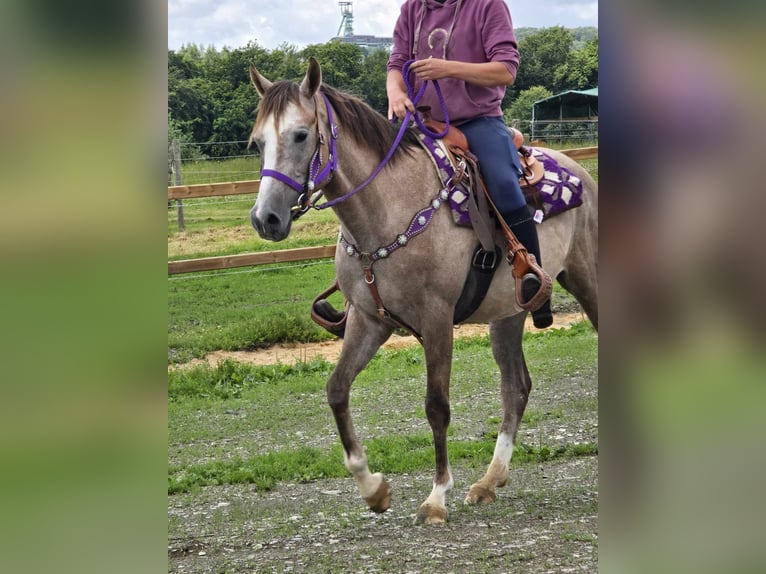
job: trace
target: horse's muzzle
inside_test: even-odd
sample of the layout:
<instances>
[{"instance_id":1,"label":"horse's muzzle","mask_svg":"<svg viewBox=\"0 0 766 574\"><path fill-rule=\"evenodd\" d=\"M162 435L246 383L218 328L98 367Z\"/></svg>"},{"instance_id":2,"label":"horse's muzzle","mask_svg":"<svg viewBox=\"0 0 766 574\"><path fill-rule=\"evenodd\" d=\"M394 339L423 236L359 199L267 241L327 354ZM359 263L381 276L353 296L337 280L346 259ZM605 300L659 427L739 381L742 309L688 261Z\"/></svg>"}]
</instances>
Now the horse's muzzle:
<instances>
[{"instance_id":1,"label":"horse's muzzle","mask_svg":"<svg viewBox=\"0 0 766 574\"><path fill-rule=\"evenodd\" d=\"M261 238L275 242L283 240L288 236L292 222L289 218L285 221L276 214L270 211L258 215L256 208L253 208L250 213L250 217L252 225Z\"/></svg>"}]
</instances>

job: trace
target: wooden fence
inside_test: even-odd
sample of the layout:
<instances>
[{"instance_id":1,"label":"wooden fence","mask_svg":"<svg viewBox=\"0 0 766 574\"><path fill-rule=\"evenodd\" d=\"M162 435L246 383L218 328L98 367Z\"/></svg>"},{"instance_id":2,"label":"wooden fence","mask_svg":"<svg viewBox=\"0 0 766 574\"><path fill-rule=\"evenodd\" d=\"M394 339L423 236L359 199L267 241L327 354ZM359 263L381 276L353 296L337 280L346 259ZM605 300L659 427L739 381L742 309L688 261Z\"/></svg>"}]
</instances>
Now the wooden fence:
<instances>
[{"instance_id":1,"label":"wooden fence","mask_svg":"<svg viewBox=\"0 0 766 574\"><path fill-rule=\"evenodd\" d=\"M282 263L335 257L336 244L323 246L222 256L183 260L168 262L168 275L184 273L217 270L266 264ZM168 200L177 200L258 193L260 179L247 181L192 185L168 186ZM598 158L598 146L590 147L561 150L564 154L576 160Z\"/></svg>"}]
</instances>

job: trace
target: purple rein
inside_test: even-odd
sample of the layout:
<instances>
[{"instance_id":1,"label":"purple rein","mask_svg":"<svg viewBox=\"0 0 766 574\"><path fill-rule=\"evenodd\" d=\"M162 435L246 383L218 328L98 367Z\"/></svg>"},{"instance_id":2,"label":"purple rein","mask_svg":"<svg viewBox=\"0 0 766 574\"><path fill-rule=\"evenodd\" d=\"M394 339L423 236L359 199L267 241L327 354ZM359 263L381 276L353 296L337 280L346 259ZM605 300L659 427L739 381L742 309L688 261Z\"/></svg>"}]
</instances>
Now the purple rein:
<instances>
[{"instance_id":1,"label":"purple rein","mask_svg":"<svg viewBox=\"0 0 766 574\"><path fill-rule=\"evenodd\" d=\"M436 80L432 80L446 124L444 130L439 133L434 132L425 126L419 115L415 115L414 120L421 131L433 139L440 139L447 135L450 125L445 101L439 85ZM412 87L409 81L409 71L410 65L416 60L408 60L403 67L403 77L408 96L415 107L422 97L428 84L429 80L423 82L417 95L413 96L413 92ZM408 125L411 114L408 110L402 125Z\"/></svg>"},{"instance_id":2,"label":"purple rein","mask_svg":"<svg viewBox=\"0 0 766 574\"><path fill-rule=\"evenodd\" d=\"M348 199L366 187L379 174L395 153L412 119L412 113L408 110L393 144L384 158L369 177L352 191L319 205L315 203L322 194L321 189L312 198L308 195L315 189L329 182L337 168L336 142L338 130L333 118L332 107L326 95L322 93L326 108L331 132L328 161L321 172L317 173L321 162L321 147L325 142L320 131L317 147L311 162L307 181L305 185L276 170L261 169L261 178L271 177L287 185L299 194L297 204L294 208L293 220L297 218L313 206L316 210L332 207ZM407 93L414 106L421 100L429 81L434 85L446 123L445 129L440 133L433 132L426 127L418 115L415 115L414 120L418 127L426 134L435 139L444 137L449 129L449 121L445 102L440 88L436 80L426 80L422 84L418 93L414 95L409 79L409 67L416 60L409 60L403 66L402 73Z\"/></svg>"}]
</instances>

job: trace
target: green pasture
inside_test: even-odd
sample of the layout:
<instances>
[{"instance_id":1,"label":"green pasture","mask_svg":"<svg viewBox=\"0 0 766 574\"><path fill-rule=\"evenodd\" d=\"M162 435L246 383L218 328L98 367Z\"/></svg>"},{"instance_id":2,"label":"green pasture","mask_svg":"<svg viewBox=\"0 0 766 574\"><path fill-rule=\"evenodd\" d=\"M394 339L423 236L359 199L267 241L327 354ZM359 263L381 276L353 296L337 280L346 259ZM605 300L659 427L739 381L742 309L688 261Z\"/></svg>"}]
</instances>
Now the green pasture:
<instances>
[{"instance_id":1,"label":"green pasture","mask_svg":"<svg viewBox=\"0 0 766 574\"><path fill-rule=\"evenodd\" d=\"M193 358L200 358L215 350L250 350L280 342L294 341L305 342L332 339L331 335L317 326L310 318L310 304L314 297L333 282L334 268L331 258L300 264L271 265L217 272L173 276L168 278L168 359L170 363L185 362ZM333 303L342 307L342 299L333 299Z\"/></svg>"},{"instance_id":2,"label":"green pasture","mask_svg":"<svg viewBox=\"0 0 766 574\"><path fill-rule=\"evenodd\" d=\"M265 491L282 481L303 481L346 476L330 410L326 405L325 385L333 365L321 359L294 365L249 366L228 360L213 368L206 365L169 371L169 464L168 489L171 494L209 485L247 483ZM597 335L588 323L580 323L570 329L557 329L525 336L525 355L536 386L540 388L524 417L524 435L513 458L517 464L596 454L596 425ZM417 346L401 350L380 352L355 382L352 394L352 411L359 414L355 425L366 440L370 462L374 469L388 473L404 473L433 468L432 438L424 412L425 368L422 349ZM452 416L450 447L453 458L476 468L486 465L491 457L502 411L499 390L499 374L485 336L458 340L454 358L451 390ZM566 426L575 428L573 437L559 436L551 429Z\"/></svg>"},{"instance_id":3,"label":"green pasture","mask_svg":"<svg viewBox=\"0 0 766 574\"><path fill-rule=\"evenodd\" d=\"M170 364L183 363L195 358L201 358L214 350L250 350L266 347L278 342L312 342L328 340L334 338L310 319L310 305L315 296L331 284L334 277L334 267L331 258L295 264L266 265L238 270L172 276L168 280L168 360ZM552 303L554 312L578 310L578 305L572 296L555 283ZM339 309L344 301L338 293L329 299Z\"/></svg>"}]
</instances>

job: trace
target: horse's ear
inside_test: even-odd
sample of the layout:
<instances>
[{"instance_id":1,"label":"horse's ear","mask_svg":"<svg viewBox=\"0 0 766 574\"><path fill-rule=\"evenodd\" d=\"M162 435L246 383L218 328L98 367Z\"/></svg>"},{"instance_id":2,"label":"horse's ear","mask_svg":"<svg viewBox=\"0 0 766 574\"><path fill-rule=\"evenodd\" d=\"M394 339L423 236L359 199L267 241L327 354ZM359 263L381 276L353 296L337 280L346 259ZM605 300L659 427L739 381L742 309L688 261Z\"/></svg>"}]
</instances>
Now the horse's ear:
<instances>
[{"instance_id":1,"label":"horse's ear","mask_svg":"<svg viewBox=\"0 0 766 574\"><path fill-rule=\"evenodd\" d=\"M255 67L251 64L249 68L249 71L251 82L261 97L263 97L265 93L272 84L272 82L267 79L260 74Z\"/></svg>"},{"instance_id":2,"label":"horse's ear","mask_svg":"<svg viewBox=\"0 0 766 574\"><path fill-rule=\"evenodd\" d=\"M301 84L301 92L306 98L311 99L318 90L322 81L322 76L320 64L314 57L310 57L309 62L309 66L305 76Z\"/></svg>"}]
</instances>

